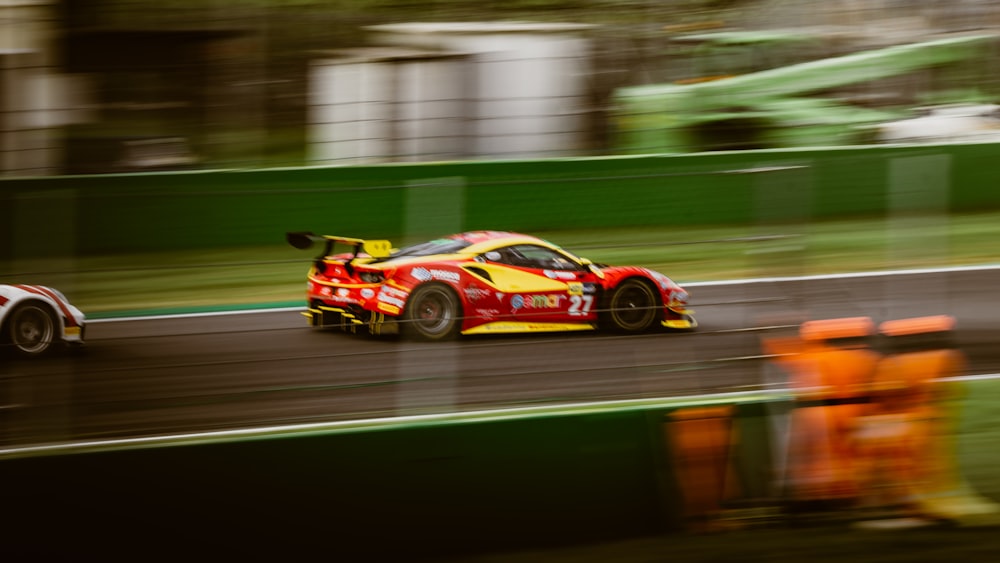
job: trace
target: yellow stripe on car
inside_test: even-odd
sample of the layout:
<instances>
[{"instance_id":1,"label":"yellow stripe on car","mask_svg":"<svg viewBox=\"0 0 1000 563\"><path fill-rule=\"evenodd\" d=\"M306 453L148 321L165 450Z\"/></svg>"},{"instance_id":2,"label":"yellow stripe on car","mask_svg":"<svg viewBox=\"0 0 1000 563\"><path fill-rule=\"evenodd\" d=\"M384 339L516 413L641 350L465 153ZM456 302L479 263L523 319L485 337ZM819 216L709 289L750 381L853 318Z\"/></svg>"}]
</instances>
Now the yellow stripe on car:
<instances>
[{"instance_id":1,"label":"yellow stripe on car","mask_svg":"<svg viewBox=\"0 0 1000 563\"><path fill-rule=\"evenodd\" d=\"M497 321L478 326L462 332L462 334L510 333L527 332L551 332L574 331L594 330L594 326L585 324L524 322L510 321Z\"/></svg>"}]
</instances>

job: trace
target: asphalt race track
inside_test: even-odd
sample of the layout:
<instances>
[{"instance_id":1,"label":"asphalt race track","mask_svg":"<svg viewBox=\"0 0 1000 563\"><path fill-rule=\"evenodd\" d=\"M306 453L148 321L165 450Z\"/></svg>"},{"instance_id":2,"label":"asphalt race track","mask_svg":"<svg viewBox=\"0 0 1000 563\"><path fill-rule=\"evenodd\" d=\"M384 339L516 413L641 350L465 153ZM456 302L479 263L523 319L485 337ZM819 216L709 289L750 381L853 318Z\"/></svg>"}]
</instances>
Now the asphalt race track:
<instances>
[{"instance_id":1,"label":"asphalt race track","mask_svg":"<svg viewBox=\"0 0 1000 563\"><path fill-rule=\"evenodd\" d=\"M413 343L394 337L372 337L311 329L296 310L94 322L89 326L85 351L31 362L6 360L0 368L0 447L49 443L210 431L214 430L524 406L698 394L784 386L784 376L761 356L760 338L794 329L801 320L865 315L879 321L934 314L953 314L958 320L957 341L969 360L967 375L1000 373L1000 326L997 322L1000 267L950 271L689 285L700 326L695 333L661 333L632 336L584 333L476 337L445 343Z\"/></svg>"}]
</instances>

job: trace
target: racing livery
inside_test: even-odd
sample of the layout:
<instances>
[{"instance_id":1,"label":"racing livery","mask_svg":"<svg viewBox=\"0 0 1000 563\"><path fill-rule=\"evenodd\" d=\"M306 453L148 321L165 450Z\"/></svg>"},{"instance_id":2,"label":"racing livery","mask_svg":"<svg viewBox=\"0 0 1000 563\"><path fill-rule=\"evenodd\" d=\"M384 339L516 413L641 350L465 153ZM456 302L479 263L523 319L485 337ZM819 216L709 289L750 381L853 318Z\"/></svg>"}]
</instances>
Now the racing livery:
<instances>
[{"instance_id":1,"label":"racing livery","mask_svg":"<svg viewBox=\"0 0 1000 563\"><path fill-rule=\"evenodd\" d=\"M85 328L85 317L81 311L72 305L62 293L52 288L38 285L0 285L0 351L9 352L25 357L36 357L49 353L57 343L83 344Z\"/></svg>"},{"instance_id":2,"label":"racing livery","mask_svg":"<svg viewBox=\"0 0 1000 563\"><path fill-rule=\"evenodd\" d=\"M604 329L633 333L657 327L685 330L698 326L687 304L688 292L660 273L642 267L597 265L540 238L509 232L473 230L394 250L390 242L301 232L286 233L289 244L303 250L320 241L325 246L308 272L306 316L312 326L362 330L375 334L400 332L420 340L441 340L464 334L566 331ZM347 245L349 252L334 253L336 245Z\"/></svg>"}]
</instances>

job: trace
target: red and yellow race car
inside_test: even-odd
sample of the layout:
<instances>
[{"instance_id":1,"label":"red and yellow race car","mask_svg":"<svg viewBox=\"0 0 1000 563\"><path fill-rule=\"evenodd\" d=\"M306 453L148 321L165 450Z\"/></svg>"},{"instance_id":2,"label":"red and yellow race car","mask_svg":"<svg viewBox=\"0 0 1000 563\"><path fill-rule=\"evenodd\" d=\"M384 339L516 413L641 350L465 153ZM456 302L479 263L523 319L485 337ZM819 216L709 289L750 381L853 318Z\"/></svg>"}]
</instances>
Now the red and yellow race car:
<instances>
[{"instance_id":1,"label":"red and yellow race car","mask_svg":"<svg viewBox=\"0 0 1000 563\"><path fill-rule=\"evenodd\" d=\"M511 232L474 231L456 234L395 250L388 240L372 240L299 232L286 233L289 244L303 250L319 242L325 246L308 272L306 316L313 327L340 327L380 334L401 332L418 340L442 340L465 334L569 331L603 329L634 334L656 328L688 330L698 326L688 304L688 293L665 275L643 267L597 265L540 238Z\"/></svg>"}]
</instances>

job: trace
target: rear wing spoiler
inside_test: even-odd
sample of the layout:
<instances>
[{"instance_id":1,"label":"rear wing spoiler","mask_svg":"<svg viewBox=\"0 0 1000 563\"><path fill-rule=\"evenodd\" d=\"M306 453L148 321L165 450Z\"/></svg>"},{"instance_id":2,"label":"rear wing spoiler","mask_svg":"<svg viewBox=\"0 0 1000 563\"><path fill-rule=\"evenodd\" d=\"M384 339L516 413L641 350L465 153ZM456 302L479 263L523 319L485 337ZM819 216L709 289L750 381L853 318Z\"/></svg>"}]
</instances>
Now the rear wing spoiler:
<instances>
[{"instance_id":1,"label":"rear wing spoiler","mask_svg":"<svg viewBox=\"0 0 1000 563\"><path fill-rule=\"evenodd\" d=\"M388 258L391 253L392 246L389 240L371 240L331 235L318 235L308 231L304 232L286 232L286 239L289 244L297 249L304 250L310 248L317 242L324 242L323 254L316 258L320 259L333 253L334 245L338 243L353 247L353 259L363 252L375 259Z\"/></svg>"}]
</instances>

